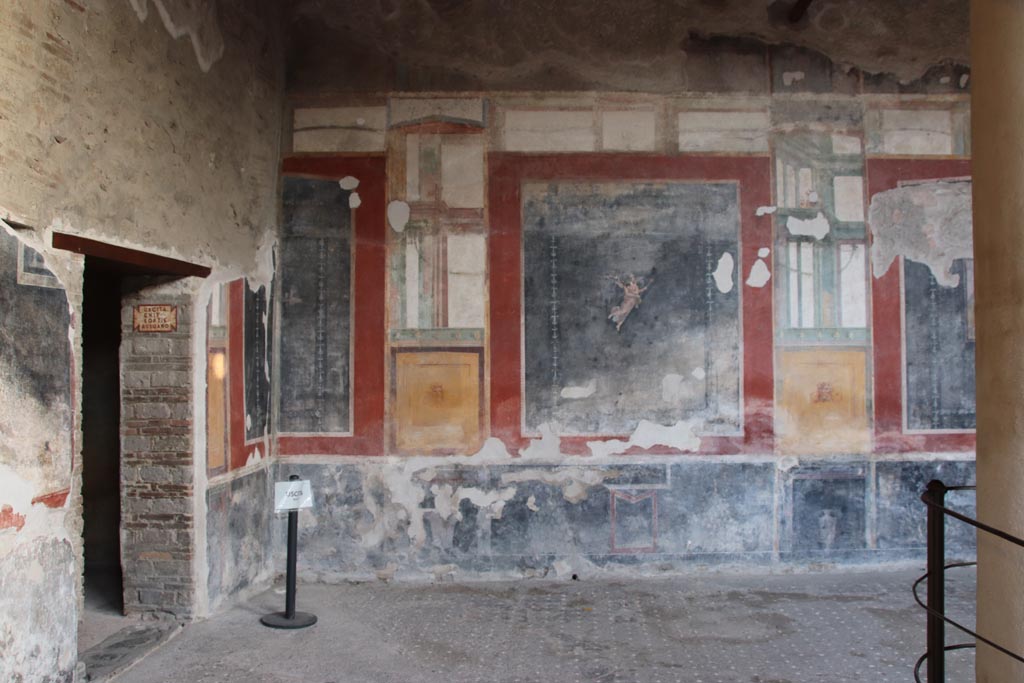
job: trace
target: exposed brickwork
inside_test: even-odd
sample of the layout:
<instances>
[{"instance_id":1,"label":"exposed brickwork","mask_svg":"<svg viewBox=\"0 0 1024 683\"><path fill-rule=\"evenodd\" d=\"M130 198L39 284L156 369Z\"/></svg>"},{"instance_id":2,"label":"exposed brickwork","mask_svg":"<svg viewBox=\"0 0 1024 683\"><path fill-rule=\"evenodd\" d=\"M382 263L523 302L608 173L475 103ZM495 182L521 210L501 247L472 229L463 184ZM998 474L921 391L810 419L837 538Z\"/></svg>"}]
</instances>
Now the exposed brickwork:
<instances>
[{"instance_id":1,"label":"exposed brickwork","mask_svg":"<svg viewBox=\"0 0 1024 683\"><path fill-rule=\"evenodd\" d=\"M191 618L194 609L195 589L192 567L194 551L192 413L192 362L190 352L191 320L190 300L186 297L137 297L126 297L122 315L122 405L121 432L122 558L124 566L124 600L127 613L160 611ZM178 329L174 332L140 333L133 330L132 309L137 304L177 304L178 308Z\"/></svg>"}]
</instances>

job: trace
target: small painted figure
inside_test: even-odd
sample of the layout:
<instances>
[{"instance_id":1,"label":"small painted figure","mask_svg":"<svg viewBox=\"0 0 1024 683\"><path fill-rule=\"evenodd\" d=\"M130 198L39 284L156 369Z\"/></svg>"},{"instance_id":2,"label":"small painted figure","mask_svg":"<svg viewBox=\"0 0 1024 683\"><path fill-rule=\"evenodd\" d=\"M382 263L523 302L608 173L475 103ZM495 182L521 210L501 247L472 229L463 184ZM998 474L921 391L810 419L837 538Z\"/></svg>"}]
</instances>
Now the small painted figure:
<instances>
[{"instance_id":1,"label":"small painted figure","mask_svg":"<svg viewBox=\"0 0 1024 683\"><path fill-rule=\"evenodd\" d=\"M633 274L627 274L627 282L623 282L618 276L608 276L619 287L623 290L623 299L621 304L613 307L607 318L615 323L617 332L621 330L622 326L634 308L639 307L642 301L641 295L653 284L653 280L645 283L643 277L638 281Z\"/></svg>"}]
</instances>

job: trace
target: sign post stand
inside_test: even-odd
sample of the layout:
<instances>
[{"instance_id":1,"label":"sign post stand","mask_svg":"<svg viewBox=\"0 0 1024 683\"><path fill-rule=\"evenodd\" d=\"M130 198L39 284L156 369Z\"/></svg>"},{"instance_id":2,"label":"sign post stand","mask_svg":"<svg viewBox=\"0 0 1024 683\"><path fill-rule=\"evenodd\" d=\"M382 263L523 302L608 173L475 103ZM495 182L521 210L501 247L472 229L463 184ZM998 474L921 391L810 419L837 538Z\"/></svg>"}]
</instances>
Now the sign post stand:
<instances>
[{"instance_id":1,"label":"sign post stand","mask_svg":"<svg viewBox=\"0 0 1024 683\"><path fill-rule=\"evenodd\" d=\"M286 571L286 606L284 612L272 612L261 617L261 622L268 627L286 629L297 629L307 627L317 623L317 617L309 613L295 611L296 596L297 534L299 507L312 507L308 481L298 482L298 475L291 475L289 483L278 483L275 507L276 511L288 510L287 566Z\"/></svg>"}]
</instances>

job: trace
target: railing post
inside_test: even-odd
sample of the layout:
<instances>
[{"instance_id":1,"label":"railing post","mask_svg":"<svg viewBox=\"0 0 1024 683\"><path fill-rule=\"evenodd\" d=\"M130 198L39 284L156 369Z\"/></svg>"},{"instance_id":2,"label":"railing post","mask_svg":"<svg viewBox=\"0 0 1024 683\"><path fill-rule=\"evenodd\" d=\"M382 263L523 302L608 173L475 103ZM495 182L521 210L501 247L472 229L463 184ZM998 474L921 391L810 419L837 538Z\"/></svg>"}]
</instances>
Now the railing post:
<instances>
[{"instance_id":1,"label":"railing post","mask_svg":"<svg viewBox=\"0 0 1024 683\"><path fill-rule=\"evenodd\" d=\"M941 481L933 480L928 483L926 493L932 504L928 505L927 520L927 604L929 609L939 614L945 614L944 595L944 567L945 563L944 524L945 515L942 509L947 489ZM945 683L945 664L944 657L945 649L944 622L942 616L937 616L930 611L928 615L927 628L927 683Z\"/></svg>"}]
</instances>

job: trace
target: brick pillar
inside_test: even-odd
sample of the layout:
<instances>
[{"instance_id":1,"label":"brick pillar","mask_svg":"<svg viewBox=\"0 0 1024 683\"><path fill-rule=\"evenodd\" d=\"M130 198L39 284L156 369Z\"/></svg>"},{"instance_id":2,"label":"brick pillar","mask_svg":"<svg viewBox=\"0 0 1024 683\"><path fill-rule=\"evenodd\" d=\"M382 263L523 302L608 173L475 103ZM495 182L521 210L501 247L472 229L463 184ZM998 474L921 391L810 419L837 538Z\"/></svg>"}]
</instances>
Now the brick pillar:
<instances>
[{"instance_id":1,"label":"brick pillar","mask_svg":"<svg viewBox=\"0 0 1024 683\"><path fill-rule=\"evenodd\" d=\"M161 296L153 288L123 299L121 359L122 382L121 431L122 564L124 571L124 603L126 613L164 612L188 619L194 615L196 590L193 568L195 533L193 506L194 489L191 330L191 296L177 294ZM134 313L139 305L176 306L177 323L174 331L139 331L133 324Z\"/></svg>"}]
</instances>

